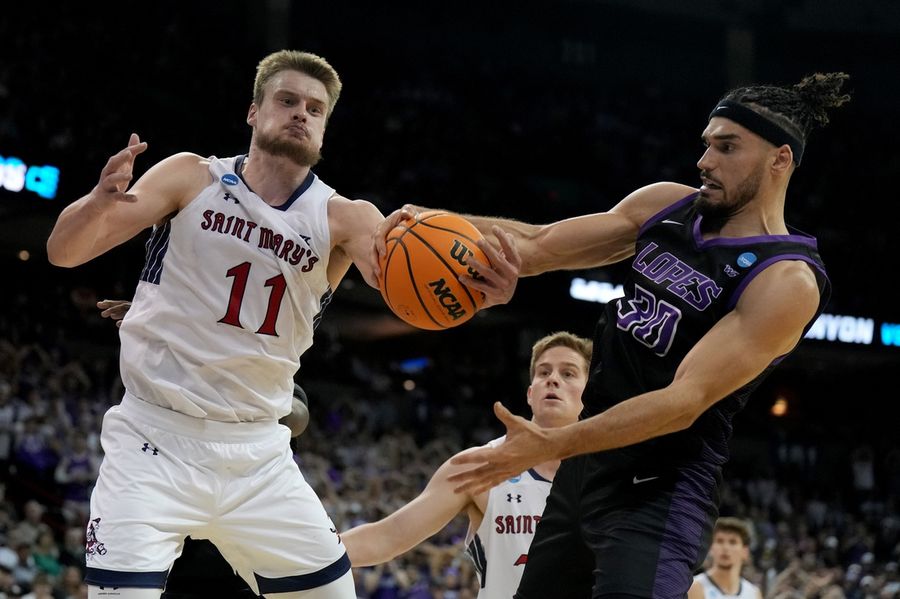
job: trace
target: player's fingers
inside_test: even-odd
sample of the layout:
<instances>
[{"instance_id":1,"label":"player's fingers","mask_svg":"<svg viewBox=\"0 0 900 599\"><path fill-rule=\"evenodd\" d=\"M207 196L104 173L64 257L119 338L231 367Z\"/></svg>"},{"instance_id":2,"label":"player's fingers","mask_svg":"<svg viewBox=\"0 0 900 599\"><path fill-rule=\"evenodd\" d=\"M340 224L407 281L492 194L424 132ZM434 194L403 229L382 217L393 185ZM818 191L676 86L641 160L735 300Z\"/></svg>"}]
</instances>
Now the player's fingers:
<instances>
[{"instance_id":1,"label":"player's fingers","mask_svg":"<svg viewBox=\"0 0 900 599\"><path fill-rule=\"evenodd\" d=\"M121 186L126 186L132 179L132 172L113 172L103 177L101 181L101 189L108 192L125 191Z\"/></svg>"},{"instance_id":2,"label":"player's fingers","mask_svg":"<svg viewBox=\"0 0 900 599\"><path fill-rule=\"evenodd\" d=\"M403 209L399 209L390 214L380 223L376 227L373 233L373 238L375 249L377 253L377 257L384 256L386 252L386 238L390 231L403 220L410 217L404 215Z\"/></svg>"},{"instance_id":3,"label":"player's fingers","mask_svg":"<svg viewBox=\"0 0 900 599\"><path fill-rule=\"evenodd\" d=\"M447 479L451 482L458 482L459 484L453 488L455 493L467 493L478 494L491 488L505 479L496 473L492 467L486 465L463 474L469 474L469 478L463 479L457 475L455 479L452 476Z\"/></svg>"},{"instance_id":4,"label":"player's fingers","mask_svg":"<svg viewBox=\"0 0 900 599\"><path fill-rule=\"evenodd\" d=\"M480 274L492 270L506 277L518 276L520 261L517 255L513 261L508 255L495 248L492 244L486 240L479 240L478 244L490 262L487 266L483 264L473 256L468 257L466 261L473 264L476 263L482 268L476 268Z\"/></svg>"},{"instance_id":5,"label":"player's fingers","mask_svg":"<svg viewBox=\"0 0 900 599\"><path fill-rule=\"evenodd\" d=\"M495 225L491 228L500 243L503 254L508 261L518 267L521 265L521 258L519 254L517 244L514 237L502 229L498 226Z\"/></svg>"},{"instance_id":6,"label":"player's fingers","mask_svg":"<svg viewBox=\"0 0 900 599\"><path fill-rule=\"evenodd\" d=\"M468 451L463 454L455 456L451 459L451 463L455 465L476 464L484 464L488 462L493 450L488 447L483 447L472 451ZM465 471L449 477L464 475Z\"/></svg>"}]
</instances>

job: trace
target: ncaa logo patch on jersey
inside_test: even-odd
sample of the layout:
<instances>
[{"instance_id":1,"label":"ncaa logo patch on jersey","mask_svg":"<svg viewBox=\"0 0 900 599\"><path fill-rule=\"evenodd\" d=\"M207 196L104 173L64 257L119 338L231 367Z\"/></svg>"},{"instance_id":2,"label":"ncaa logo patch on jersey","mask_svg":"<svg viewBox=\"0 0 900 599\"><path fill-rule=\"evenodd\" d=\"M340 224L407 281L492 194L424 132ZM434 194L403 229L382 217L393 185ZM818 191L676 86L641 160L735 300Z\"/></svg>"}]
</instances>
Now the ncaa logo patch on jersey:
<instances>
[{"instance_id":1,"label":"ncaa logo patch on jersey","mask_svg":"<svg viewBox=\"0 0 900 599\"><path fill-rule=\"evenodd\" d=\"M518 483L521 479L521 475L519 475L512 478L508 479L508 482L513 483Z\"/></svg>"},{"instance_id":2,"label":"ncaa logo patch on jersey","mask_svg":"<svg viewBox=\"0 0 900 599\"><path fill-rule=\"evenodd\" d=\"M738 265L744 268L749 267L757 261L757 257L754 253L750 252L745 252L738 256L737 261Z\"/></svg>"},{"instance_id":3,"label":"ncaa logo patch on jersey","mask_svg":"<svg viewBox=\"0 0 900 599\"><path fill-rule=\"evenodd\" d=\"M232 173L228 173L223 176L221 180L224 184L231 186L237 185L239 181L238 176Z\"/></svg>"}]
</instances>

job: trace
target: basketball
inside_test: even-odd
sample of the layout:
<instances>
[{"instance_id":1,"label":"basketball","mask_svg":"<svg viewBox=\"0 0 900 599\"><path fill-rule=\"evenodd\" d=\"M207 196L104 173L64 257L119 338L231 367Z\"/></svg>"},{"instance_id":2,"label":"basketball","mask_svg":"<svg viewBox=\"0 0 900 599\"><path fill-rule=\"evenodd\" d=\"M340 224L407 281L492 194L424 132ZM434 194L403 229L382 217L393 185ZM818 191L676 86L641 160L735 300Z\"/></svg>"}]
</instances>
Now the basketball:
<instances>
[{"instance_id":1,"label":"basketball","mask_svg":"<svg viewBox=\"0 0 900 599\"><path fill-rule=\"evenodd\" d=\"M468 264L468 257L473 256L483 263L489 264L487 257L475 243L484 237L470 222L458 215L435 211L419 213L415 219L401 222L390 231L386 239L387 250L380 263L381 273L380 290L386 304L399 318L416 327L429 330L442 330L457 326L469 320L484 303L484 293L469 288L458 280L459 275L479 276Z\"/></svg>"}]
</instances>

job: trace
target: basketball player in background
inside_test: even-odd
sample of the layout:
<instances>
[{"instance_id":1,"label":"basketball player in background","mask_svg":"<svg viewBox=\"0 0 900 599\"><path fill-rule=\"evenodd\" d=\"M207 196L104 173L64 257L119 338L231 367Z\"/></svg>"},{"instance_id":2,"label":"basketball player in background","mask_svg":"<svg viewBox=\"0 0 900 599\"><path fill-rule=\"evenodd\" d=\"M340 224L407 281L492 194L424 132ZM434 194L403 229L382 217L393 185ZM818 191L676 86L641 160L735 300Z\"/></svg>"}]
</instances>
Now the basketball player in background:
<instances>
[{"instance_id":1,"label":"basketball player in background","mask_svg":"<svg viewBox=\"0 0 900 599\"><path fill-rule=\"evenodd\" d=\"M134 161L148 146L133 133L126 147L108 160L94 189L63 210L47 242L48 259L57 266L76 267L106 252L152 226L146 260L131 308L122 322L120 369L126 391L123 401L105 414L101 436L106 453L91 500L86 577L92 599L112 587L125 599L157 598L184 537L209 538L257 594L318 599L355 598L349 559L328 515L293 461L288 442L289 431L277 422L290 411L293 382L301 354L312 344L314 327L352 262L370 285L376 286L371 236L383 217L371 203L343 198L310 170L319 160L326 124L341 91L341 80L328 62L313 54L283 50L269 55L259 63L246 121L252 130L248 154L229 158L205 158L184 151L154 165L130 187Z\"/></svg>"},{"instance_id":2,"label":"basketball player in background","mask_svg":"<svg viewBox=\"0 0 900 599\"><path fill-rule=\"evenodd\" d=\"M515 290L516 276L508 277L509 268L525 277L553 270L601 267L633 256L623 297L607 305L596 329L590 375L583 399L588 418L562 428L548 429L511 414L497 403L494 410L508 429L504 444L481 448L454 458L453 464L476 466L453 476L458 492L477 493L548 459L562 459L516 598L521 599L578 599L607 596L684 597L706 553L716 516L722 465L727 461L732 419L761 380L795 347L827 302L829 285L815 239L788 227L783 217L788 184L801 159L811 130L828 122L828 111L850 99L841 92L845 73L811 75L790 87L758 86L733 89L714 106L701 137L706 148L699 160L700 188L664 181L634 191L609 211L538 226L499 218L469 217L487 237L514 239L515 251L505 251L491 267L469 260L485 281L464 278L470 287ZM374 240L377 252L384 254L384 238L397 221L415 216L420 208L408 205L385 220Z\"/></svg>"},{"instance_id":3,"label":"basketball player in background","mask_svg":"<svg viewBox=\"0 0 900 599\"><path fill-rule=\"evenodd\" d=\"M694 577L694 581L688 593L687 599L762 599L760 588L740 576L745 562L749 560L750 538L750 529L746 522L736 518L724 517L717 520L713 530L713 537L709 552L712 567Z\"/></svg>"},{"instance_id":4,"label":"basketball player in background","mask_svg":"<svg viewBox=\"0 0 900 599\"><path fill-rule=\"evenodd\" d=\"M409 550L440 530L464 510L469 517L469 528L466 540L467 550L478 572L481 589L478 596L482 599L509 598L515 592L528 556L529 547L560 461L553 460L536 465L485 491L477 493L454 493L449 477L462 468L447 460L435 473L421 494L404 507L377 522L365 524L343 532L341 536L353 567L374 565L386 562ZM528 403L532 411L532 421L541 427L552 428L576 422L583 408L581 396L587 381L592 341L564 332L558 332L541 338L533 345L530 367L530 384L527 391ZM495 446L503 442L503 437L490 441L489 446Z\"/></svg>"}]
</instances>

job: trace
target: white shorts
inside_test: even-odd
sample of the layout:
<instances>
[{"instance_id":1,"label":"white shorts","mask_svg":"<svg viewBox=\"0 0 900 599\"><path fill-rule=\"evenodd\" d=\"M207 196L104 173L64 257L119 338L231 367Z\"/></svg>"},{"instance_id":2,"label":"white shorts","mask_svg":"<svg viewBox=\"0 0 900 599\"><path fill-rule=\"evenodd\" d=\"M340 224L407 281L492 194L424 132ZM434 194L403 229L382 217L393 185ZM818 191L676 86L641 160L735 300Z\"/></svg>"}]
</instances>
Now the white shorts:
<instances>
[{"instance_id":1,"label":"white shorts","mask_svg":"<svg viewBox=\"0 0 900 599\"><path fill-rule=\"evenodd\" d=\"M315 493L301 475L289 448L289 429L274 422L246 423L225 423L194 418L144 402L127 393L121 404L110 409L104 417L101 440L105 455L91 500L91 514L87 529L87 583L95 586L131 588L163 588L169 569L181 551L185 536L210 540L257 594L291 592L316 588L338 579L350 569L349 559L332 522Z\"/></svg>"}]
</instances>

